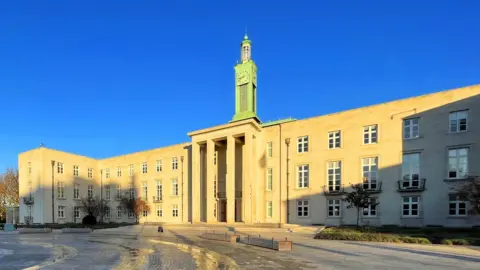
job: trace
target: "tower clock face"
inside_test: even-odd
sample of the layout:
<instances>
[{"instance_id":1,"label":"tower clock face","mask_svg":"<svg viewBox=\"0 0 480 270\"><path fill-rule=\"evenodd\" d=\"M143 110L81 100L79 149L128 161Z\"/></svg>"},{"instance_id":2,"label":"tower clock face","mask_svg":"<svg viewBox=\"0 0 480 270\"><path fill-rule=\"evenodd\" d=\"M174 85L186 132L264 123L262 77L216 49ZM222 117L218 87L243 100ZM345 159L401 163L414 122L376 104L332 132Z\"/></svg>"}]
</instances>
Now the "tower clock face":
<instances>
[{"instance_id":1,"label":"tower clock face","mask_svg":"<svg viewBox=\"0 0 480 270\"><path fill-rule=\"evenodd\" d=\"M247 71L243 70L237 73L236 80L238 85L240 85L245 84L249 82L249 75Z\"/></svg>"}]
</instances>

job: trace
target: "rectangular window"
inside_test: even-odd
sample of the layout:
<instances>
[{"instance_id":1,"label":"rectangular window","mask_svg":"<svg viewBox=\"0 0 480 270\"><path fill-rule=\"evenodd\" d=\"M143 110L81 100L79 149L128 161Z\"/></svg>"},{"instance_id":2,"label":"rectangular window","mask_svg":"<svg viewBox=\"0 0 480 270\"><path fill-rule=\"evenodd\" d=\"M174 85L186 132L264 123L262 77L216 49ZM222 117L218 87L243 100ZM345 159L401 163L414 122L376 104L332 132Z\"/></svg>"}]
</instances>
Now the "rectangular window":
<instances>
[{"instance_id":1,"label":"rectangular window","mask_svg":"<svg viewBox=\"0 0 480 270\"><path fill-rule=\"evenodd\" d=\"M64 168L64 164L59 162L57 162L57 173L59 174L63 174Z\"/></svg>"},{"instance_id":2,"label":"rectangular window","mask_svg":"<svg viewBox=\"0 0 480 270\"><path fill-rule=\"evenodd\" d=\"M267 191L271 191L273 186L273 169L271 168L267 168L267 176L266 189Z\"/></svg>"},{"instance_id":3,"label":"rectangular window","mask_svg":"<svg viewBox=\"0 0 480 270\"><path fill-rule=\"evenodd\" d=\"M402 215L406 217L414 217L419 216L419 208L420 198L417 196L407 196L402 198Z\"/></svg>"},{"instance_id":4,"label":"rectangular window","mask_svg":"<svg viewBox=\"0 0 480 270\"><path fill-rule=\"evenodd\" d=\"M93 178L93 169L92 168L88 168L88 176L87 174L88 178Z\"/></svg>"},{"instance_id":5,"label":"rectangular window","mask_svg":"<svg viewBox=\"0 0 480 270\"><path fill-rule=\"evenodd\" d=\"M333 149L340 148L341 146L341 131L334 131L328 133L328 141L329 149Z\"/></svg>"},{"instance_id":6,"label":"rectangular window","mask_svg":"<svg viewBox=\"0 0 480 270\"><path fill-rule=\"evenodd\" d=\"M122 171L121 167L117 167L117 177L121 177L122 175Z\"/></svg>"},{"instance_id":7,"label":"rectangular window","mask_svg":"<svg viewBox=\"0 0 480 270\"><path fill-rule=\"evenodd\" d=\"M104 214L105 218L109 219L111 214L110 211L110 207L105 207L104 209L105 213Z\"/></svg>"},{"instance_id":8,"label":"rectangular window","mask_svg":"<svg viewBox=\"0 0 480 270\"><path fill-rule=\"evenodd\" d=\"M31 162L28 162L28 174L31 175L32 173L32 166Z\"/></svg>"},{"instance_id":9,"label":"rectangular window","mask_svg":"<svg viewBox=\"0 0 480 270\"><path fill-rule=\"evenodd\" d=\"M308 188L309 186L309 165L300 165L298 166L297 167L297 187L300 188Z\"/></svg>"},{"instance_id":10,"label":"rectangular window","mask_svg":"<svg viewBox=\"0 0 480 270\"><path fill-rule=\"evenodd\" d=\"M144 174L148 173L148 167L147 162L143 162L142 165L142 173Z\"/></svg>"},{"instance_id":11,"label":"rectangular window","mask_svg":"<svg viewBox=\"0 0 480 270\"><path fill-rule=\"evenodd\" d=\"M156 207L156 213L157 217L162 217L163 214L162 207L158 205Z\"/></svg>"},{"instance_id":12,"label":"rectangular window","mask_svg":"<svg viewBox=\"0 0 480 270\"><path fill-rule=\"evenodd\" d=\"M142 212L142 216L145 217L149 216L148 215L148 211L147 210L143 210Z\"/></svg>"},{"instance_id":13,"label":"rectangular window","mask_svg":"<svg viewBox=\"0 0 480 270\"><path fill-rule=\"evenodd\" d=\"M378 139L378 129L377 125L369 125L371 126L366 126L363 128L364 140L364 144L373 144L377 143Z\"/></svg>"},{"instance_id":14,"label":"rectangular window","mask_svg":"<svg viewBox=\"0 0 480 270\"><path fill-rule=\"evenodd\" d=\"M174 196L178 196L178 180L176 179L172 179L172 195Z\"/></svg>"},{"instance_id":15,"label":"rectangular window","mask_svg":"<svg viewBox=\"0 0 480 270\"><path fill-rule=\"evenodd\" d=\"M468 157L469 149L467 148L459 148L457 149L449 149L448 152L448 178L466 178L468 175Z\"/></svg>"},{"instance_id":16,"label":"rectangular window","mask_svg":"<svg viewBox=\"0 0 480 270\"><path fill-rule=\"evenodd\" d=\"M64 187L64 182L58 182L57 185L57 197L61 199L64 199L65 198L64 194L64 190L65 186Z\"/></svg>"},{"instance_id":17,"label":"rectangular window","mask_svg":"<svg viewBox=\"0 0 480 270\"><path fill-rule=\"evenodd\" d=\"M157 172L161 172L162 170L162 162L161 160L157 160L156 163L156 170Z\"/></svg>"},{"instance_id":18,"label":"rectangular window","mask_svg":"<svg viewBox=\"0 0 480 270\"><path fill-rule=\"evenodd\" d=\"M362 213L364 217L375 217L377 213L376 208L376 198L369 198L368 200L372 203L366 208L364 208Z\"/></svg>"},{"instance_id":19,"label":"rectangular window","mask_svg":"<svg viewBox=\"0 0 480 270\"><path fill-rule=\"evenodd\" d=\"M148 200L148 187L146 182L145 182L143 183L142 184L142 199L146 201Z\"/></svg>"},{"instance_id":20,"label":"rectangular window","mask_svg":"<svg viewBox=\"0 0 480 270\"><path fill-rule=\"evenodd\" d=\"M272 142L268 142L267 145L267 157L270 158L273 156Z\"/></svg>"},{"instance_id":21,"label":"rectangular window","mask_svg":"<svg viewBox=\"0 0 480 270\"><path fill-rule=\"evenodd\" d=\"M122 207L121 206L117 206L117 218L121 218L122 216Z\"/></svg>"},{"instance_id":22,"label":"rectangular window","mask_svg":"<svg viewBox=\"0 0 480 270\"><path fill-rule=\"evenodd\" d=\"M65 218L65 206L58 206L58 218Z\"/></svg>"},{"instance_id":23,"label":"rectangular window","mask_svg":"<svg viewBox=\"0 0 480 270\"><path fill-rule=\"evenodd\" d=\"M309 213L309 201L307 200L297 200L297 216L300 217L308 217Z\"/></svg>"},{"instance_id":24,"label":"rectangular window","mask_svg":"<svg viewBox=\"0 0 480 270\"><path fill-rule=\"evenodd\" d=\"M111 169L107 168L105 170L105 178L108 178L106 179L110 178L110 170Z\"/></svg>"},{"instance_id":25,"label":"rectangular window","mask_svg":"<svg viewBox=\"0 0 480 270\"><path fill-rule=\"evenodd\" d=\"M272 218L273 214L273 206L272 201L267 201L266 204L266 208L267 218Z\"/></svg>"},{"instance_id":26,"label":"rectangular window","mask_svg":"<svg viewBox=\"0 0 480 270\"><path fill-rule=\"evenodd\" d=\"M111 187L110 185L106 185L105 188L106 192L105 193L105 199L107 200L111 200Z\"/></svg>"},{"instance_id":27,"label":"rectangular window","mask_svg":"<svg viewBox=\"0 0 480 270\"><path fill-rule=\"evenodd\" d=\"M131 165L128 165L129 176L133 176L134 172L134 168L133 164L129 164Z\"/></svg>"},{"instance_id":28,"label":"rectangular window","mask_svg":"<svg viewBox=\"0 0 480 270\"><path fill-rule=\"evenodd\" d=\"M133 185L131 184L129 184L129 188L128 192L129 196L129 199L134 199L135 197L135 190Z\"/></svg>"},{"instance_id":29,"label":"rectangular window","mask_svg":"<svg viewBox=\"0 0 480 270\"><path fill-rule=\"evenodd\" d=\"M80 199L80 193L79 195L80 185L78 184L74 184L74 193L73 195L74 199Z\"/></svg>"},{"instance_id":30,"label":"rectangular window","mask_svg":"<svg viewBox=\"0 0 480 270\"><path fill-rule=\"evenodd\" d=\"M366 158L362 158L362 170L363 184L363 188L367 190L375 189L377 188L378 166L378 157L370 157Z\"/></svg>"},{"instance_id":31,"label":"rectangular window","mask_svg":"<svg viewBox=\"0 0 480 270\"><path fill-rule=\"evenodd\" d=\"M340 217L340 199L329 199L328 202L328 217Z\"/></svg>"},{"instance_id":32,"label":"rectangular window","mask_svg":"<svg viewBox=\"0 0 480 270\"><path fill-rule=\"evenodd\" d=\"M75 176L79 176L79 167L76 165L74 165L73 168L73 175Z\"/></svg>"},{"instance_id":33,"label":"rectangular window","mask_svg":"<svg viewBox=\"0 0 480 270\"><path fill-rule=\"evenodd\" d=\"M80 207L76 206L74 208L74 218L80 218Z\"/></svg>"},{"instance_id":34,"label":"rectangular window","mask_svg":"<svg viewBox=\"0 0 480 270\"><path fill-rule=\"evenodd\" d=\"M122 189L120 184L117 184L116 189L116 199L119 200L121 199L121 195Z\"/></svg>"},{"instance_id":35,"label":"rectangular window","mask_svg":"<svg viewBox=\"0 0 480 270\"><path fill-rule=\"evenodd\" d=\"M468 110L462 110L464 111L459 111L450 113L449 116L449 131L453 133L459 132L466 131L468 127Z\"/></svg>"},{"instance_id":36,"label":"rectangular window","mask_svg":"<svg viewBox=\"0 0 480 270\"><path fill-rule=\"evenodd\" d=\"M160 201L161 199L162 201L162 185L161 181L157 181L156 186L156 200Z\"/></svg>"},{"instance_id":37,"label":"rectangular window","mask_svg":"<svg viewBox=\"0 0 480 270\"><path fill-rule=\"evenodd\" d=\"M214 187L213 185L214 189L213 191L214 193L214 198L217 198L217 184L216 175L214 175Z\"/></svg>"},{"instance_id":38,"label":"rectangular window","mask_svg":"<svg viewBox=\"0 0 480 270\"><path fill-rule=\"evenodd\" d=\"M466 196L452 194L452 195L449 196L449 215L452 216L467 216L467 200Z\"/></svg>"},{"instance_id":39,"label":"rectangular window","mask_svg":"<svg viewBox=\"0 0 480 270\"><path fill-rule=\"evenodd\" d=\"M93 197L93 185L88 185L88 188L87 193L88 199L92 199Z\"/></svg>"},{"instance_id":40,"label":"rectangular window","mask_svg":"<svg viewBox=\"0 0 480 270\"><path fill-rule=\"evenodd\" d=\"M404 139L409 139L418 138L419 136L419 118L413 118L411 119L405 119L403 125L404 123Z\"/></svg>"},{"instance_id":41,"label":"rectangular window","mask_svg":"<svg viewBox=\"0 0 480 270\"><path fill-rule=\"evenodd\" d=\"M420 153L412 153L408 154L404 154L403 156L402 165L402 187L406 188L413 187L419 187L420 183Z\"/></svg>"},{"instance_id":42,"label":"rectangular window","mask_svg":"<svg viewBox=\"0 0 480 270\"><path fill-rule=\"evenodd\" d=\"M341 183L341 161L331 161L333 162L328 162L328 167L327 171L328 179L328 190L331 191L340 191Z\"/></svg>"},{"instance_id":43,"label":"rectangular window","mask_svg":"<svg viewBox=\"0 0 480 270\"><path fill-rule=\"evenodd\" d=\"M178 204L173 204L172 209L172 216L174 217L178 217L179 213L178 212Z\"/></svg>"},{"instance_id":44,"label":"rectangular window","mask_svg":"<svg viewBox=\"0 0 480 270\"><path fill-rule=\"evenodd\" d=\"M300 153L308 152L308 136L302 136L297 138L297 152Z\"/></svg>"},{"instance_id":45,"label":"rectangular window","mask_svg":"<svg viewBox=\"0 0 480 270\"><path fill-rule=\"evenodd\" d=\"M127 211L128 218L134 218L134 215L132 211L130 210Z\"/></svg>"},{"instance_id":46,"label":"rectangular window","mask_svg":"<svg viewBox=\"0 0 480 270\"><path fill-rule=\"evenodd\" d=\"M178 168L178 159L177 157L173 157L172 160L172 170L177 170Z\"/></svg>"}]
</instances>

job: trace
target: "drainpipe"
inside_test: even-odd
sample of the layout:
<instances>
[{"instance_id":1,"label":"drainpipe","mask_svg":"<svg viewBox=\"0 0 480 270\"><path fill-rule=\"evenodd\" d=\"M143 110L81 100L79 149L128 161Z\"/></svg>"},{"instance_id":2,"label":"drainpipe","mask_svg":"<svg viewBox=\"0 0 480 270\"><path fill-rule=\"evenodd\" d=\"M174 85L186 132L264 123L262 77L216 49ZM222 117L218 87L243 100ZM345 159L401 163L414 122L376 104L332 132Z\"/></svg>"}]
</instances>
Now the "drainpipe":
<instances>
[{"instance_id":1,"label":"drainpipe","mask_svg":"<svg viewBox=\"0 0 480 270\"><path fill-rule=\"evenodd\" d=\"M55 214L54 216L54 169L55 161L53 160L51 160L52 176L52 223L55 223L54 218Z\"/></svg>"},{"instance_id":2,"label":"drainpipe","mask_svg":"<svg viewBox=\"0 0 480 270\"><path fill-rule=\"evenodd\" d=\"M280 173L279 174L279 224L281 224L282 208L281 209L282 203L282 143L281 145L282 137L282 126L283 125L279 124L279 161L280 159L279 169Z\"/></svg>"},{"instance_id":3,"label":"drainpipe","mask_svg":"<svg viewBox=\"0 0 480 270\"><path fill-rule=\"evenodd\" d=\"M289 150L290 138L286 138L285 141L287 153L286 162L286 201L287 219L287 224L289 224L289 214L290 216L289 207L289 162L290 158L289 157Z\"/></svg>"},{"instance_id":4,"label":"drainpipe","mask_svg":"<svg viewBox=\"0 0 480 270\"><path fill-rule=\"evenodd\" d=\"M181 163L181 182L182 186L181 191L182 192L181 197L181 213L182 217L181 218L183 224L184 220L184 171L183 173L184 167L184 156L182 156L180 157Z\"/></svg>"},{"instance_id":5,"label":"drainpipe","mask_svg":"<svg viewBox=\"0 0 480 270\"><path fill-rule=\"evenodd\" d=\"M100 170L101 176L101 185L100 202L100 223L103 223L103 169Z\"/></svg>"}]
</instances>

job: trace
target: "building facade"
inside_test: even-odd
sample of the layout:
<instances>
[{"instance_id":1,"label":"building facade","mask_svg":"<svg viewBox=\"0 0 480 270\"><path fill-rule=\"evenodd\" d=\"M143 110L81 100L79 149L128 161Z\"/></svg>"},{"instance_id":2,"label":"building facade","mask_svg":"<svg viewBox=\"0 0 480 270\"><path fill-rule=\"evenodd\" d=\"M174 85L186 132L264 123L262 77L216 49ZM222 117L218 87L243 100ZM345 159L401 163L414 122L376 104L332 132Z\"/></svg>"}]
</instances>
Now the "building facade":
<instances>
[{"instance_id":1,"label":"building facade","mask_svg":"<svg viewBox=\"0 0 480 270\"><path fill-rule=\"evenodd\" d=\"M99 196L109 201L109 210L104 220L114 222L134 221L133 217L119 208L118 198L126 195L144 198L151 207L151 211L142 215L140 222L199 223L237 222L250 224L274 223L346 225L356 223L356 211L348 208L342 200L343 193L351 190L351 185L361 183L379 204L361 212L361 223L373 225L427 226L450 226L455 227L480 225L480 218L468 214L469 205L464 196L456 191L457 186L480 175L480 85L461 88L300 120L291 119L262 123L256 113L257 68L251 57L251 42L246 36L241 44L241 60L235 67L235 114L230 122L223 125L190 132L191 142L104 159L95 159L42 147L21 153L18 159L20 175L20 222L47 223L79 222L84 215L77 207L80 198Z\"/></svg>"}]
</instances>

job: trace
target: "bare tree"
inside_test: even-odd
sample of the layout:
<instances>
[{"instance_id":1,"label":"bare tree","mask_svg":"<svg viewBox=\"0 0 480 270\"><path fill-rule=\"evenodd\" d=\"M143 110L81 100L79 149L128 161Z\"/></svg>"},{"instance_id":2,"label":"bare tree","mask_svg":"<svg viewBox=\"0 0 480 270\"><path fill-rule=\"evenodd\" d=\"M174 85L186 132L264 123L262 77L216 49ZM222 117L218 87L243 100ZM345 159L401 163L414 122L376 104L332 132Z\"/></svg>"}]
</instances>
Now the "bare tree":
<instances>
[{"instance_id":1,"label":"bare tree","mask_svg":"<svg viewBox=\"0 0 480 270\"><path fill-rule=\"evenodd\" d=\"M480 177L475 177L477 178L470 179L463 183L458 185L457 186L457 187L453 189L459 194L464 195L465 198L468 202L469 208L468 213L472 215L480 215Z\"/></svg>"},{"instance_id":2,"label":"bare tree","mask_svg":"<svg viewBox=\"0 0 480 270\"><path fill-rule=\"evenodd\" d=\"M14 206L18 206L19 202L19 175L18 170L14 169L7 169L5 173L0 176L0 199L1 203Z\"/></svg>"},{"instance_id":3,"label":"bare tree","mask_svg":"<svg viewBox=\"0 0 480 270\"><path fill-rule=\"evenodd\" d=\"M345 196L342 200L348 203L347 208L355 208L357 211L357 216L356 225L358 228L359 224L360 212L361 211L366 208L371 207L375 207L380 203L371 197L369 192L368 192L363 188L363 184L354 184L353 186L352 184L353 191L349 192L350 193L345 194Z\"/></svg>"},{"instance_id":4,"label":"bare tree","mask_svg":"<svg viewBox=\"0 0 480 270\"><path fill-rule=\"evenodd\" d=\"M102 221L106 211L105 209L108 208L108 201L104 199L100 199L97 195L97 197L86 197L80 199L77 203L77 204L81 211L88 214L89 215L95 216L100 222Z\"/></svg>"},{"instance_id":5,"label":"bare tree","mask_svg":"<svg viewBox=\"0 0 480 270\"><path fill-rule=\"evenodd\" d=\"M120 202L120 206L123 210L125 213L130 212L134 215L137 224L138 224L140 215L145 211L150 212L150 207L146 201L140 198L132 198L128 196L124 196L126 197L122 197Z\"/></svg>"}]
</instances>

